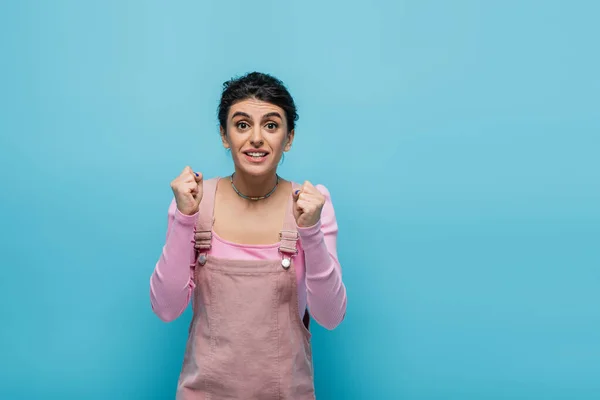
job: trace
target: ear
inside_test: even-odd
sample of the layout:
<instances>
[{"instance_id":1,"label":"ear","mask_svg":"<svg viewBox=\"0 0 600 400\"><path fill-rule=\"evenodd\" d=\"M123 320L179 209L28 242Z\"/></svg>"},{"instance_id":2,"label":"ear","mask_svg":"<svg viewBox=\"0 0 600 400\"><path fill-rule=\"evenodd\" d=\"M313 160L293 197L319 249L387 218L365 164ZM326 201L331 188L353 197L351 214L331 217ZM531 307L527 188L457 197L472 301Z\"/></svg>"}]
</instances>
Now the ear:
<instances>
[{"instance_id":1,"label":"ear","mask_svg":"<svg viewBox=\"0 0 600 400\"><path fill-rule=\"evenodd\" d=\"M230 144L227 139L227 135L225 130L221 125L220 130L220 134L224 148L228 149L230 148Z\"/></svg>"},{"instance_id":2,"label":"ear","mask_svg":"<svg viewBox=\"0 0 600 400\"><path fill-rule=\"evenodd\" d=\"M284 152L288 152L291 148L294 138L295 134L295 130L293 129L288 133L287 140L287 141L284 147Z\"/></svg>"}]
</instances>

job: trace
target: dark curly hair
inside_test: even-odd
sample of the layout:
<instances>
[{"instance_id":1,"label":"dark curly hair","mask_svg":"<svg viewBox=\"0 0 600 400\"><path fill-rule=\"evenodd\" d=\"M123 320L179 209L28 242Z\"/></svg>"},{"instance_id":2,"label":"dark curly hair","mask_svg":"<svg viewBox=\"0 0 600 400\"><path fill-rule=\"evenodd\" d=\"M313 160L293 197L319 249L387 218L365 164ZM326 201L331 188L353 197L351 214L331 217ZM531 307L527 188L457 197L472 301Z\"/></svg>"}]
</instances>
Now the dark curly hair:
<instances>
[{"instance_id":1,"label":"dark curly hair","mask_svg":"<svg viewBox=\"0 0 600 400\"><path fill-rule=\"evenodd\" d=\"M218 117L221 127L226 130L226 123L228 114L231 107L234 103L251 98L270 103L280 107L284 110L287 122L288 131L293 130L298 117L296 106L292 97L282 81L268 74L257 72L252 72L240 77L229 80L223 84L223 90L218 108Z\"/></svg>"}]
</instances>

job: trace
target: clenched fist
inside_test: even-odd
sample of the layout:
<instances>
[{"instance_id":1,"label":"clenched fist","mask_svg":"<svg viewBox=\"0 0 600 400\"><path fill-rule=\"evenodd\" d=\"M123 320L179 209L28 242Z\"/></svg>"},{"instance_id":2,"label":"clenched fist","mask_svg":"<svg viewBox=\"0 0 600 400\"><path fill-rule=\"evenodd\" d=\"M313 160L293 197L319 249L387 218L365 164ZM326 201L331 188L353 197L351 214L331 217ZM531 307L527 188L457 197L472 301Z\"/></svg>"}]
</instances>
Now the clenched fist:
<instances>
[{"instance_id":1,"label":"clenched fist","mask_svg":"<svg viewBox=\"0 0 600 400\"><path fill-rule=\"evenodd\" d=\"M293 195L294 203L293 211L296 222L299 227L309 227L315 225L320 219L322 209L325 203L325 198L310 182L306 181L302 186L300 190L295 191Z\"/></svg>"},{"instance_id":2,"label":"clenched fist","mask_svg":"<svg viewBox=\"0 0 600 400\"><path fill-rule=\"evenodd\" d=\"M201 173L195 173L188 165L178 177L171 182L171 187L174 194L178 210L183 214L188 215L192 215L198 212L200 203L203 195L203 177Z\"/></svg>"}]
</instances>

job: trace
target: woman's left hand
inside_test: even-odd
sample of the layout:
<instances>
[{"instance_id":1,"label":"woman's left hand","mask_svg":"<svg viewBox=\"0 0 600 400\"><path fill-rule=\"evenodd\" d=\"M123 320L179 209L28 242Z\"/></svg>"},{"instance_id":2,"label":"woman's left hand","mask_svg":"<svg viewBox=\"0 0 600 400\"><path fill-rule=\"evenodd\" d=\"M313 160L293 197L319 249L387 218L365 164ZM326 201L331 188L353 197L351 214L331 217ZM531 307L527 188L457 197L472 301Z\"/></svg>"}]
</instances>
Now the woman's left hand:
<instances>
[{"instance_id":1,"label":"woman's left hand","mask_svg":"<svg viewBox=\"0 0 600 400\"><path fill-rule=\"evenodd\" d=\"M305 181L301 188L293 193L294 204L293 211L296 222L299 227L309 227L314 225L320 220L321 212L326 200L324 196L309 182Z\"/></svg>"}]
</instances>

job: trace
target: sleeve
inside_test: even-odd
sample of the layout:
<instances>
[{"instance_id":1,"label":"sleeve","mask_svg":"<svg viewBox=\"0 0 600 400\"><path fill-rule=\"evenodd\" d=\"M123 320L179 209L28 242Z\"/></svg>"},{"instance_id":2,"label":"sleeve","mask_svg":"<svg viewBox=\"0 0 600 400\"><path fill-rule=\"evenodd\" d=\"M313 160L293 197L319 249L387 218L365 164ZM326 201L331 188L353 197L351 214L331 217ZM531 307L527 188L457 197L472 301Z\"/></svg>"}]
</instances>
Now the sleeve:
<instances>
[{"instance_id":1,"label":"sleeve","mask_svg":"<svg viewBox=\"0 0 600 400\"><path fill-rule=\"evenodd\" d=\"M311 315L321 326L331 330L337 327L345 317L347 301L345 285L342 280L342 272L337 253L337 245L338 227L330 193L325 186L317 184L316 188L325 196L326 200L322 210L320 222L311 227L297 227L305 256L307 302Z\"/></svg>"},{"instance_id":2,"label":"sleeve","mask_svg":"<svg viewBox=\"0 0 600 400\"><path fill-rule=\"evenodd\" d=\"M193 274L193 266L195 253L193 245L194 229L197 213L189 216L181 213L177 208L173 198L168 210L168 223L166 240L161 253L150 279L150 299L153 312L163 321L168 322L175 320L183 313L189 304L194 287Z\"/></svg>"}]
</instances>

